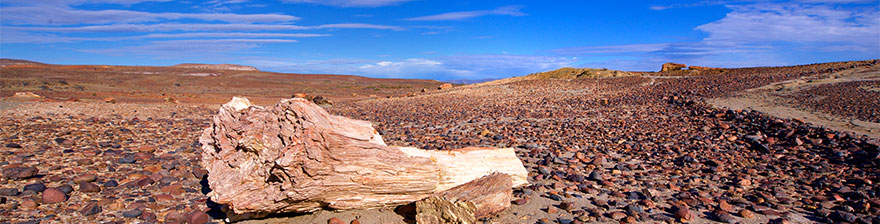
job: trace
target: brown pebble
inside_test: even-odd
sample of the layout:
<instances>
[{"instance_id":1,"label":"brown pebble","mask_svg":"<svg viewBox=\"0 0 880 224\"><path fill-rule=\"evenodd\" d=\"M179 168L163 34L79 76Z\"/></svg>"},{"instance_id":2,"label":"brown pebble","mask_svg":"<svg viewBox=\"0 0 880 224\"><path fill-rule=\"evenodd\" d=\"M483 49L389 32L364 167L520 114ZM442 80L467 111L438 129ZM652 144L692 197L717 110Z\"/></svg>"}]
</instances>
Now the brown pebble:
<instances>
[{"instance_id":1,"label":"brown pebble","mask_svg":"<svg viewBox=\"0 0 880 224\"><path fill-rule=\"evenodd\" d=\"M29 209L36 208L38 205L36 201L31 199L25 199L20 203L20 207L25 209Z\"/></svg>"},{"instance_id":2,"label":"brown pebble","mask_svg":"<svg viewBox=\"0 0 880 224\"><path fill-rule=\"evenodd\" d=\"M754 214L750 211L746 209L742 209L738 214L742 217L746 218L750 218L754 217Z\"/></svg>"},{"instance_id":3,"label":"brown pebble","mask_svg":"<svg viewBox=\"0 0 880 224\"><path fill-rule=\"evenodd\" d=\"M210 221L210 216L204 212L199 211L195 211L188 214L186 219L188 224L204 224Z\"/></svg>"},{"instance_id":4,"label":"brown pebble","mask_svg":"<svg viewBox=\"0 0 880 224\"><path fill-rule=\"evenodd\" d=\"M329 224L343 224L345 223L341 220L335 217L331 218L326 222Z\"/></svg>"},{"instance_id":5,"label":"brown pebble","mask_svg":"<svg viewBox=\"0 0 880 224\"><path fill-rule=\"evenodd\" d=\"M82 192L90 193L99 192L101 191L101 188L97 185L93 183L89 182L81 182L79 186L79 191Z\"/></svg>"},{"instance_id":6,"label":"brown pebble","mask_svg":"<svg viewBox=\"0 0 880 224\"><path fill-rule=\"evenodd\" d=\"M44 190L42 194L42 203L47 204L52 204L66 201L67 199L67 195L62 191L55 188L49 188L45 190Z\"/></svg>"},{"instance_id":7,"label":"brown pebble","mask_svg":"<svg viewBox=\"0 0 880 224\"><path fill-rule=\"evenodd\" d=\"M678 219L679 221L684 222L688 222L694 219L694 214L690 211L688 207L686 206L679 205L674 207L673 210L675 210L674 217Z\"/></svg>"}]
</instances>

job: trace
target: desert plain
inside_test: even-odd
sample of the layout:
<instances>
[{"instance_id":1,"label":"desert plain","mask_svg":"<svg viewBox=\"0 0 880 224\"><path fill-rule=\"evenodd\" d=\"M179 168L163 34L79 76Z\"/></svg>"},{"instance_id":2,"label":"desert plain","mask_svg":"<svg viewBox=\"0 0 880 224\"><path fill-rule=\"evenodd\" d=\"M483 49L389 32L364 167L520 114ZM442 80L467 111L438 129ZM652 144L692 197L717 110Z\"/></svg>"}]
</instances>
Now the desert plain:
<instances>
[{"instance_id":1,"label":"desert plain","mask_svg":"<svg viewBox=\"0 0 880 224\"><path fill-rule=\"evenodd\" d=\"M332 114L369 121L388 144L446 151L470 146L513 147L528 171L528 185L514 189L510 208L481 222L493 223L880 223L880 84L880 60L823 63L783 67L666 69L660 72L628 72L597 69L566 69L468 85L450 85L434 80L381 79L339 75L313 75L264 72L245 66L182 65L163 67L94 65L52 65L20 60L3 59L0 69L0 164L0 223L224 223L227 217L221 206L208 199L207 171L202 167L198 137L221 105L235 96L247 97L257 105L270 106L297 95L311 99ZM278 215L240 222L244 223L413 223L411 208L406 205L397 207Z\"/></svg>"}]
</instances>

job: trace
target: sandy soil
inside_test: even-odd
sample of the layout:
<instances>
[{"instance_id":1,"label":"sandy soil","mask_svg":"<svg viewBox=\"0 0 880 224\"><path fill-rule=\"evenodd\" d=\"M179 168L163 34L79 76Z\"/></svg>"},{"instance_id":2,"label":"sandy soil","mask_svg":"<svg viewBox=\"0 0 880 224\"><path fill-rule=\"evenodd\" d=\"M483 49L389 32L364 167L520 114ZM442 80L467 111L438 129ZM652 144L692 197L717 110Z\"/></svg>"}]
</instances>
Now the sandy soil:
<instances>
[{"instance_id":1,"label":"sandy soil","mask_svg":"<svg viewBox=\"0 0 880 224\"><path fill-rule=\"evenodd\" d=\"M868 68L863 68L841 71L828 75L805 77L797 79L774 83L764 86L747 90L733 97L716 98L707 100L712 105L738 110L745 109L755 110L770 114L777 117L798 119L818 125L844 131L849 131L875 138L880 138L880 123L877 123L839 116L814 110L803 109L793 105L785 103L785 97L818 86L839 83L873 80L880 80L880 67L873 66Z\"/></svg>"}]
</instances>

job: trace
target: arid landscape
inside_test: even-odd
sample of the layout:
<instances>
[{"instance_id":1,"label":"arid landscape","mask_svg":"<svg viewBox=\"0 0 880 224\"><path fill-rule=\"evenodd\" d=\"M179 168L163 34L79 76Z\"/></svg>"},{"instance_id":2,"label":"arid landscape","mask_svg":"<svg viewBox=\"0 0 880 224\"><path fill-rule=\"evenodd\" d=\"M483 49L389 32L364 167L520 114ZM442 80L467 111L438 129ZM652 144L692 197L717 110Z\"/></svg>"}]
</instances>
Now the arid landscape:
<instances>
[{"instance_id":1,"label":"arid landscape","mask_svg":"<svg viewBox=\"0 0 880 224\"><path fill-rule=\"evenodd\" d=\"M227 217L226 210L208 198L207 171L200 165L202 149L198 139L222 104L235 96L247 97L257 105L270 106L297 94L318 104L332 114L369 121L387 144L442 151L467 147L513 147L528 172L527 185L514 189L510 208L483 221L487 223L851 223L880 223L880 132L880 60L838 62L782 67L665 69L661 72L628 72L599 69L566 69L469 85L450 85L431 80L381 79L339 75L312 75L263 72L240 66L189 65L162 67L87 65L52 65L4 58L0 72L0 154L0 223L223 223ZM275 214L241 223L366 223L413 223L412 209L406 205L386 208Z\"/></svg>"}]
</instances>

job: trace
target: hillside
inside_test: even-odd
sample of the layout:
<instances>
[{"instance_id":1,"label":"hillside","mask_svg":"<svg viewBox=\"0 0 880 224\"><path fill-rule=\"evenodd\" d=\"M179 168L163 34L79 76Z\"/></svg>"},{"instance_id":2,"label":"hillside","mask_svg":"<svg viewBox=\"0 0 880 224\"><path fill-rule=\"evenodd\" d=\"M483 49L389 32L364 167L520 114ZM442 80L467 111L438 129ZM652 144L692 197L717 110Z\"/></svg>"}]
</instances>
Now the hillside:
<instances>
[{"instance_id":1,"label":"hillside","mask_svg":"<svg viewBox=\"0 0 880 224\"><path fill-rule=\"evenodd\" d=\"M182 63L184 64L179 64L171 66L172 67L184 68L201 69L229 70L246 71L260 71L256 67L250 66L231 64L208 64L186 63Z\"/></svg>"},{"instance_id":2,"label":"hillside","mask_svg":"<svg viewBox=\"0 0 880 224\"><path fill-rule=\"evenodd\" d=\"M232 96L247 96L258 103L267 102L274 102L282 98L287 98L296 93L327 97L334 101L359 99L372 97L401 96L418 92L423 89L436 90L443 82L433 80L399 79L383 79L344 75L304 74L281 73L246 70L212 69L207 71L205 67L190 68L186 66L118 66L96 65L53 65L37 63L17 64L0 68L0 96L11 96L18 92L31 92L55 100L101 100L111 96L120 102L160 102L176 100L183 103L220 103Z\"/></svg>"},{"instance_id":3,"label":"hillside","mask_svg":"<svg viewBox=\"0 0 880 224\"><path fill-rule=\"evenodd\" d=\"M13 59L0 58L0 66L19 65L46 65L42 63L25 60Z\"/></svg>"}]
</instances>

